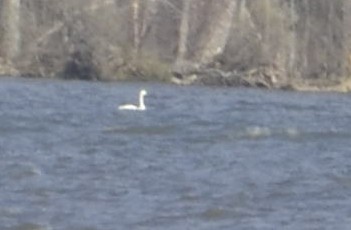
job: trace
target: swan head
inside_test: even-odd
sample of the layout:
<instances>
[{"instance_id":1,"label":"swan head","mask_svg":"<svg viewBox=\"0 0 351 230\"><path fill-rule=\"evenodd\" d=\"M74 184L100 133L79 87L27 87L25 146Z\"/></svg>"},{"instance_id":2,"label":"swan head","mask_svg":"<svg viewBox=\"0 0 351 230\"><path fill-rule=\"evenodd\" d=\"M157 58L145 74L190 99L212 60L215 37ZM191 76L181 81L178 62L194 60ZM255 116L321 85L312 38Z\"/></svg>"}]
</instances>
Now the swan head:
<instances>
[{"instance_id":1,"label":"swan head","mask_svg":"<svg viewBox=\"0 0 351 230\"><path fill-rule=\"evenodd\" d=\"M144 89L143 88L140 92L140 95L143 96L147 95L147 91Z\"/></svg>"}]
</instances>

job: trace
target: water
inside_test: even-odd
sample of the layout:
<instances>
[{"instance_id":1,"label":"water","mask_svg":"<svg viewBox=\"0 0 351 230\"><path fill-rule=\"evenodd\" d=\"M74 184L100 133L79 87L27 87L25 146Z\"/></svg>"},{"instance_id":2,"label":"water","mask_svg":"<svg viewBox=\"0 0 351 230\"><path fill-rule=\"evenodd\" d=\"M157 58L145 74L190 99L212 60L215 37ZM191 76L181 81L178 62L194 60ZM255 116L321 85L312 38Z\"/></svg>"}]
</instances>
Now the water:
<instances>
[{"instance_id":1,"label":"water","mask_svg":"<svg viewBox=\"0 0 351 230\"><path fill-rule=\"evenodd\" d=\"M137 83L109 83L66 81L10 79L2 78L0 85L0 229L9 230L110 230L129 229L142 230L181 229L202 230L225 229L297 229L348 229L351 224L351 161L350 157L351 121L351 96L346 94L320 93L306 93L198 87L179 87L170 85ZM137 101L137 91L144 87L149 91L146 101L149 110L142 112L118 111L117 106L122 103Z\"/></svg>"}]
</instances>

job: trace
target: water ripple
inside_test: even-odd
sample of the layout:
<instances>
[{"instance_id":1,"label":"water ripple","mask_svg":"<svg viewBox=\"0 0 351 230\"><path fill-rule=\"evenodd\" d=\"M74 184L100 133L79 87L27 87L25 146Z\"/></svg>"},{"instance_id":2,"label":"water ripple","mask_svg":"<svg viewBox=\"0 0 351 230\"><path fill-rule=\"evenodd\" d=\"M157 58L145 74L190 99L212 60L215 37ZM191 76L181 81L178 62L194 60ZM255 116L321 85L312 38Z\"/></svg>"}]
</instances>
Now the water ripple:
<instances>
[{"instance_id":1,"label":"water ripple","mask_svg":"<svg viewBox=\"0 0 351 230\"><path fill-rule=\"evenodd\" d=\"M0 179L0 229L8 230L69 229L85 230L144 229L233 229L296 229L348 229L351 198L351 163L349 157L351 131L351 101L348 95L307 93L198 87L181 87L150 83L108 83L2 79L0 86L0 146L0 169L3 175ZM143 113L121 113L115 109L126 98L133 98L140 88L146 88L150 95L145 99L149 109Z\"/></svg>"}]
</instances>

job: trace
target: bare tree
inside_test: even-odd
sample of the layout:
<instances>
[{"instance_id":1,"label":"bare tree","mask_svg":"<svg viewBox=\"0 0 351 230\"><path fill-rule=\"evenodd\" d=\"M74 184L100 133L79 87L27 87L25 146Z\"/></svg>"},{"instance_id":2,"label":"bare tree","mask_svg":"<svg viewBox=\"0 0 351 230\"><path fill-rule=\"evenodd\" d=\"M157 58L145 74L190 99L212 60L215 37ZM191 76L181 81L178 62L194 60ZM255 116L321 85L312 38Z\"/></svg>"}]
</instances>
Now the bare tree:
<instances>
[{"instance_id":1,"label":"bare tree","mask_svg":"<svg viewBox=\"0 0 351 230\"><path fill-rule=\"evenodd\" d=\"M204 30L200 39L198 42L199 48L197 52L196 59L202 64L208 64L212 62L215 57L223 53L225 47L228 41L231 30L234 12L238 1L228 0L222 0L220 1L214 0L210 2L210 14L206 16L209 17L208 23L205 26Z\"/></svg>"},{"instance_id":2,"label":"bare tree","mask_svg":"<svg viewBox=\"0 0 351 230\"><path fill-rule=\"evenodd\" d=\"M180 63L183 62L187 53L187 45L189 30L189 18L190 8L192 0L183 0L183 8L181 16L181 22L179 30L178 48L177 52L176 63Z\"/></svg>"},{"instance_id":3,"label":"bare tree","mask_svg":"<svg viewBox=\"0 0 351 230\"><path fill-rule=\"evenodd\" d=\"M2 44L1 44L3 56L7 64L12 65L14 60L20 52L20 47L19 49L21 37L20 28L20 4L21 4L20 0L3 0L1 13L2 29L3 34L2 37Z\"/></svg>"},{"instance_id":4,"label":"bare tree","mask_svg":"<svg viewBox=\"0 0 351 230\"><path fill-rule=\"evenodd\" d=\"M102 69L106 76L119 75L121 69L137 70L131 67L146 63L145 59L154 61L152 68L165 64L167 68L176 66L180 63L187 65L192 72L201 71L203 67L214 67L230 72L237 70L243 72L261 67L276 68L293 78L323 78L327 79L331 76L347 75L351 73L351 36L348 29L351 24L350 0L185 0L62 0L58 1L48 0L25 1L17 0L0 0L0 57L9 65L13 64L19 70L45 76L56 76L70 60L85 54L88 58L87 65L92 63Z\"/></svg>"},{"instance_id":5,"label":"bare tree","mask_svg":"<svg viewBox=\"0 0 351 230\"><path fill-rule=\"evenodd\" d=\"M140 49L140 42L141 38L140 33L140 0L134 0L131 2L133 25L133 59L134 61L137 57Z\"/></svg>"},{"instance_id":6,"label":"bare tree","mask_svg":"<svg viewBox=\"0 0 351 230\"><path fill-rule=\"evenodd\" d=\"M343 29L344 33L345 41L343 45L343 48L345 52L344 57L345 55L344 64L344 76L347 77L351 77L351 32L349 28L350 28L351 22L351 1L345 1L344 3L343 10L343 14L345 21L344 19L343 25Z\"/></svg>"}]
</instances>

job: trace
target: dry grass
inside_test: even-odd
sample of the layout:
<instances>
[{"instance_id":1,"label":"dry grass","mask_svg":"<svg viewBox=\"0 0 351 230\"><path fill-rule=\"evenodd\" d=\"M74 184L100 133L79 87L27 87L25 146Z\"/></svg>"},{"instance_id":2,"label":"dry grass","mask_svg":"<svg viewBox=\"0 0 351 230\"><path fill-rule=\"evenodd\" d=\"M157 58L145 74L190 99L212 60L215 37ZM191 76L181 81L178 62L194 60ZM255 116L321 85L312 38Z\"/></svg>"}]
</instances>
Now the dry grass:
<instances>
[{"instance_id":1,"label":"dry grass","mask_svg":"<svg viewBox=\"0 0 351 230\"><path fill-rule=\"evenodd\" d=\"M298 91L313 91L332 92L336 92L347 93L351 92L351 78L345 78L341 79L336 82L331 83L331 82L327 80L325 81L297 81L293 82L289 85L291 89Z\"/></svg>"},{"instance_id":2,"label":"dry grass","mask_svg":"<svg viewBox=\"0 0 351 230\"><path fill-rule=\"evenodd\" d=\"M170 71L171 65L161 60L157 57L153 55L146 55L144 54L139 56L136 60L129 59L126 65L118 69L116 73L115 79L120 80L132 80L151 81L155 81L170 82L172 75Z\"/></svg>"}]
</instances>

